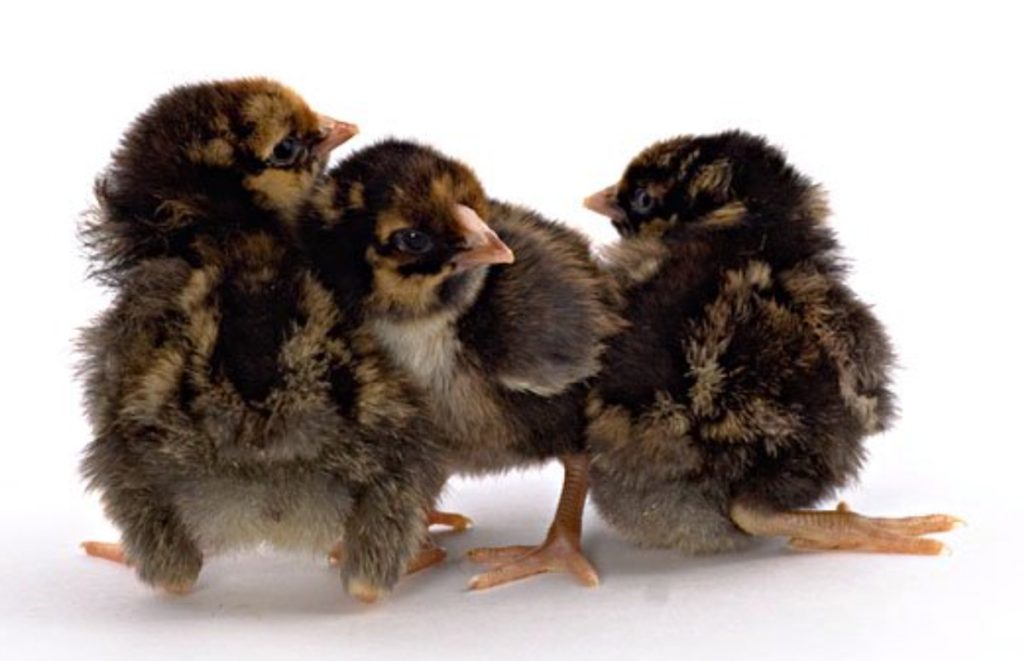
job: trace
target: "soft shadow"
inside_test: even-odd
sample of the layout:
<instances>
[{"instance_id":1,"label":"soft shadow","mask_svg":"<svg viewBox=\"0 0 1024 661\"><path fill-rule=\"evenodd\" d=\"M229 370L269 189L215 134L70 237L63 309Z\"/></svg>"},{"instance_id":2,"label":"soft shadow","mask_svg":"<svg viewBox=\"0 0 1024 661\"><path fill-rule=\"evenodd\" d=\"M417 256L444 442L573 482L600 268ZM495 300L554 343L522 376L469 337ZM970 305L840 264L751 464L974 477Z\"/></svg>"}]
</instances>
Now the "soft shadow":
<instances>
[{"instance_id":1,"label":"soft shadow","mask_svg":"<svg viewBox=\"0 0 1024 661\"><path fill-rule=\"evenodd\" d=\"M683 573L696 574L717 572L734 565L761 565L777 562L782 559L798 555L787 549L782 540L753 540L750 547L742 550L708 555L689 555L676 550L643 548L630 544L608 528L597 528L584 536L583 545L590 558L599 568L603 575L624 575L628 576L659 575L666 576Z\"/></svg>"},{"instance_id":2,"label":"soft shadow","mask_svg":"<svg viewBox=\"0 0 1024 661\"><path fill-rule=\"evenodd\" d=\"M429 589L441 567L429 569L403 579L393 592L376 604L364 604L352 598L344 591L337 569L303 556L260 553L227 557L215 557L207 562L194 589L186 595L170 595L141 584L128 568L92 558L82 557L81 575L87 577L93 591L103 593L102 606L79 610L83 619L89 620L91 615L109 621L110 610L130 610L132 621L165 622L169 620L208 620L213 619L246 620L330 617L367 616L393 605L415 599Z\"/></svg>"}]
</instances>

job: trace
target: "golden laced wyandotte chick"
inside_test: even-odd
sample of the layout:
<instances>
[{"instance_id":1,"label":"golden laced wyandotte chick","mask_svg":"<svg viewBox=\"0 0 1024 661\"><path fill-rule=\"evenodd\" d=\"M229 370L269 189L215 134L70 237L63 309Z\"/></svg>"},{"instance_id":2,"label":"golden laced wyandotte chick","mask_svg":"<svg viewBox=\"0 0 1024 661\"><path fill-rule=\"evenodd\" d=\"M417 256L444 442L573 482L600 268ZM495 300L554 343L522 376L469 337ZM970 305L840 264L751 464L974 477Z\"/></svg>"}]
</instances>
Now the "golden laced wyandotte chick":
<instances>
[{"instance_id":1,"label":"golden laced wyandotte chick","mask_svg":"<svg viewBox=\"0 0 1024 661\"><path fill-rule=\"evenodd\" d=\"M959 520L946 514L895 519L860 517L841 503L837 511L804 511L855 478L865 456L864 439L892 423L895 404L889 387L893 356L881 324L844 284L844 269L833 233L824 223L828 211L822 191L789 165L781 152L759 138L739 131L700 137L682 137L653 144L633 160L618 183L586 199L586 206L610 217L623 238L608 254L609 267L625 290L630 329L612 341L588 408L593 496L601 514L630 539L644 545L675 548L688 552L717 552L739 547L753 536L787 536L795 548L933 554L943 551L942 543L920 535L950 530Z\"/></svg>"},{"instance_id":2,"label":"golden laced wyandotte chick","mask_svg":"<svg viewBox=\"0 0 1024 661\"><path fill-rule=\"evenodd\" d=\"M480 589L546 571L569 571L588 586L597 583L597 574L579 551L580 521L586 490L586 462L582 460L586 382L597 372L605 341L621 324L610 305L612 288L591 257L586 238L529 210L488 199L472 170L428 147L393 139L359 151L338 165L315 201L302 235L320 278L332 288L340 306L349 308L357 298L367 330L423 391L434 419L447 443L449 472L476 474L502 471L561 457L567 475L556 518L543 545L472 550L471 559L500 566L474 578L470 586Z\"/></svg>"},{"instance_id":3,"label":"golden laced wyandotte chick","mask_svg":"<svg viewBox=\"0 0 1024 661\"><path fill-rule=\"evenodd\" d=\"M311 274L294 245L294 223L325 166L329 152L356 133L356 127L315 114L294 92L270 80L250 79L179 87L158 99L131 127L96 186L98 208L83 231L99 279L115 291L114 303L83 335L85 398L95 434L82 463L90 487L99 491L106 511L122 533L122 545L86 543L89 553L129 563L144 582L178 593L194 585L206 553L261 544L326 551L340 538L344 545L343 579L349 592L368 602L393 586L409 563L424 562L417 553L426 538L425 516L444 483L431 426L413 390L358 333L351 316ZM434 551L425 548L428 563L437 559Z\"/></svg>"}]
</instances>

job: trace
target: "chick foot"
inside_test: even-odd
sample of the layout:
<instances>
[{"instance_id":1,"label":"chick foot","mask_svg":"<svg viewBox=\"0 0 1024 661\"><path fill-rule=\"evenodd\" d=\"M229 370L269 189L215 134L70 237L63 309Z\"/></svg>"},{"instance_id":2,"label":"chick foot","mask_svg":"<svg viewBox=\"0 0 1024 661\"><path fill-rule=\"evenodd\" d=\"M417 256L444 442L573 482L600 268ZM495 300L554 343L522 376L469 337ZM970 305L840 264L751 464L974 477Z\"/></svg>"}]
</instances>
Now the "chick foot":
<instances>
[{"instance_id":1,"label":"chick foot","mask_svg":"<svg viewBox=\"0 0 1024 661\"><path fill-rule=\"evenodd\" d=\"M407 576L443 562L447 556L446 550L430 542L425 542L415 556L409 560L404 575ZM346 586L347 592L353 597L366 604L372 604L379 600L384 593L382 590L361 579L351 579ZM331 551L331 565L340 564L343 557L340 547L336 546ZM338 556L333 555L337 550Z\"/></svg>"},{"instance_id":2,"label":"chick foot","mask_svg":"<svg viewBox=\"0 0 1024 661\"><path fill-rule=\"evenodd\" d=\"M410 559L406 567L405 575L410 575L443 562L447 556L447 550L429 541L423 543L417 554ZM330 566L340 566L344 559L344 544L340 542L331 547L328 556Z\"/></svg>"},{"instance_id":3,"label":"chick foot","mask_svg":"<svg viewBox=\"0 0 1024 661\"><path fill-rule=\"evenodd\" d=\"M588 487L587 480L588 460L581 456L569 456L562 459L565 470L565 475L562 492L555 517L544 542L538 546L515 546L471 549L467 555L471 561L480 563L499 564L496 568L473 577L469 585L470 589L482 590L543 573L552 572L566 572L571 574L583 585L590 587L599 585L599 577L593 566L581 551L580 541L583 511Z\"/></svg>"},{"instance_id":4,"label":"chick foot","mask_svg":"<svg viewBox=\"0 0 1024 661\"><path fill-rule=\"evenodd\" d=\"M120 543L93 541L84 541L80 546L88 556L103 559L129 567L133 564L126 558L123 547ZM170 595L182 595L190 592L194 584L191 580L180 582L161 582L156 586Z\"/></svg>"},{"instance_id":5,"label":"chick foot","mask_svg":"<svg viewBox=\"0 0 1024 661\"><path fill-rule=\"evenodd\" d=\"M599 577L593 566L580 550L578 535L573 535L562 529L553 527L544 543L539 546L515 546L471 549L467 554L471 561L481 563L501 563L499 567L473 577L469 585L470 589L482 590L543 573L554 572L566 572L571 574L583 585L591 587L599 585Z\"/></svg>"},{"instance_id":6,"label":"chick foot","mask_svg":"<svg viewBox=\"0 0 1024 661\"><path fill-rule=\"evenodd\" d=\"M426 518L428 527L437 525L449 527L451 532L463 532L473 527L472 519L460 514L435 510L427 511ZM430 542L425 542L419 553L409 564L406 573L410 574L438 563L444 560L446 556L445 549ZM328 554L328 561L331 566L337 566L341 564L344 557L344 543L339 541L332 546ZM438 552L440 556L435 561L417 566L416 562L423 562L429 557L437 556Z\"/></svg>"},{"instance_id":7,"label":"chick foot","mask_svg":"<svg viewBox=\"0 0 1024 661\"><path fill-rule=\"evenodd\" d=\"M845 502L840 502L835 511L788 511L778 512L735 503L729 512L733 522L747 533L760 536L788 536L790 547L799 550L845 550L867 552L924 555L940 555L949 551L940 541L920 536L932 533L947 532L964 524L958 517L942 514L893 518L867 517L853 512Z\"/></svg>"}]
</instances>

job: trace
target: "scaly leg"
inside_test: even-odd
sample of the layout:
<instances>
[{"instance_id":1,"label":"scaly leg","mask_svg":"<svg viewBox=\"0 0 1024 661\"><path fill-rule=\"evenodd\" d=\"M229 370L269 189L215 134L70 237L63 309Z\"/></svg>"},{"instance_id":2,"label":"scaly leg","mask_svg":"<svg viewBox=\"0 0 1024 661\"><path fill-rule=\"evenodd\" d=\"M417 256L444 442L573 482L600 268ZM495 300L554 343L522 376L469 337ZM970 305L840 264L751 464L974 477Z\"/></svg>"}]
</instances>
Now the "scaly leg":
<instances>
[{"instance_id":1,"label":"scaly leg","mask_svg":"<svg viewBox=\"0 0 1024 661\"><path fill-rule=\"evenodd\" d=\"M472 549L468 553L469 559L475 562L499 564L496 568L476 576L470 582L470 589L482 590L545 572L570 572L585 586L597 586L599 581L597 572L581 551L580 542L582 519L588 487L588 469L589 461L584 455L570 455L561 458L565 471L564 482L555 517L544 542L538 546L517 546Z\"/></svg>"},{"instance_id":2,"label":"scaly leg","mask_svg":"<svg viewBox=\"0 0 1024 661\"><path fill-rule=\"evenodd\" d=\"M791 548L802 550L848 550L868 552L926 555L938 555L947 552L945 545L936 540L920 536L931 533L946 532L963 525L963 521L950 515L938 514L897 518L866 517L851 511L846 503L840 502L835 511L775 511L735 502L730 510L731 519L739 528L752 535L763 536L789 536Z\"/></svg>"}]
</instances>

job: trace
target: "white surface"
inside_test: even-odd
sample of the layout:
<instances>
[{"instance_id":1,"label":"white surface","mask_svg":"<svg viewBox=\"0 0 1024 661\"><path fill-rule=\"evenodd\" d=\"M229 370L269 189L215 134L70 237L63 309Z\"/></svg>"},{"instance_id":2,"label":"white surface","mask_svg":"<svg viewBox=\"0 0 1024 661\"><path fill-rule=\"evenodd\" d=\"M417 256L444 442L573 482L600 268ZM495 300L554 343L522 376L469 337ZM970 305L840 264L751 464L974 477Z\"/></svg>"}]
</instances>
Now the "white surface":
<instances>
[{"instance_id":1,"label":"white surface","mask_svg":"<svg viewBox=\"0 0 1024 661\"><path fill-rule=\"evenodd\" d=\"M0 474L0 654L7 658L302 658L689 658L1020 658L1022 614L1021 382L1022 131L1020 18L1006 6L975 2L961 7L807 3L801 7L619 3L611 5L444 8L437 2L359 9L332 3L316 9L294 2L221 9L209 3L106 8L91 4L2 8L3 126L0 356L4 430ZM940 559L839 555L794 555L772 544L747 554L697 560L630 548L590 515L583 542L603 576L603 586L588 592L561 576L538 578L482 595L463 590L474 569L458 555L472 545L539 540L557 495L558 469L452 485L447 504L475 517L478 529L446 541L453 554L449 565L404 582L392 597L372 609L353 604L318 559L274 556L213 560L194 595L176 600L151 594L120 568L80 556L77 540L113 534L76 476L77 455L89 438L71 373L73 329L103 307L105 295L84 281L73 232L77 214L89 204L90 185L128 121L175 82L264 73L291 83L317 107L364 127L356 146L390 133L423 138L474 165L491 194L532 205L608 240L611 228L579 207L580 198L615 179L631 155L657 137L740 126L766 134L788 149L795 163L831 189L837 230L856 264L854 284L888 324L903 360L898 383L904 418L893 432L872 442L873 460L849 498L857 509L885 515L947 510L967 517L972 526L947 537L956 554Z\"/></svg>"}]
</instances>

